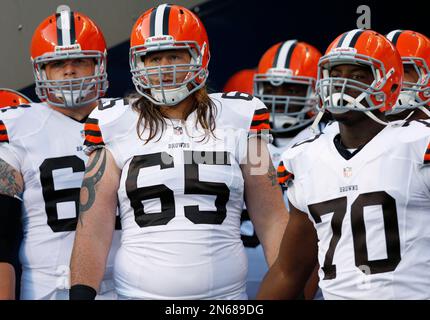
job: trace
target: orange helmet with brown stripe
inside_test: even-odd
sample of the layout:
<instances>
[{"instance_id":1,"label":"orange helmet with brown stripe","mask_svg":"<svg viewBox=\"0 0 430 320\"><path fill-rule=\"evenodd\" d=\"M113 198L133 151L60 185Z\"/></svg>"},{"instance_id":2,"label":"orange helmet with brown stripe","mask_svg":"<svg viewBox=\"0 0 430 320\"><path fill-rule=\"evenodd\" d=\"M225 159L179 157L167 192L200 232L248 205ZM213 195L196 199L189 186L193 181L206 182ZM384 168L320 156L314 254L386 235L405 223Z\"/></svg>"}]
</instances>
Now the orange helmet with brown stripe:
<instances>
[{"instance_id":1,"label":"orange helmet with brown stripe","mask_svg":"<svg viewBox=\"0 0 430 320\"><path fill-rule=\"evenodd\" d=\"M273 132L278 133L290 131L307 125L311 123L315 114L315 105L317 101L315 94L315 84L317 76L318 64L321 54L316 48L304 42L300 42L296 40L291 40L278 43L266 51L260 60L257 73L254 78L254 95L263 101L271 112L272 128Z\"/></svg>"},{"instance_id":2,"label":"orange helmet with brown stripe","mask_svg":"<svg viewBox=\"0 0 430 320\"><path fill-rule=\"evenodd\" d=\"M157 105L176 105L194 92L203 87L208 76L208 66L210 57L208 37L205 29L199 18L189 10L179 5L162 4L147 11L140 16L133 27L130 38L130 65L133 82L138 92ZM187 49L191 58L190 63L181 65L145 66L143 59L146 54L157 51L173 50L176 49ZM163 82L163 75L176 79L177 67L187 68L187 74L182 82ZM150 75L158 75L160 81L156 85L149 80Z\"/></svg>"},{"instance_id":3,"label":"orange helmet with brown stripe","mask_svg":"<svg viewBox=\"0 0 430 320\"><path fill-rule=\"evenodd\" d=\"M0 108L10 106L17 106L23 104L27 104L32 103L30 99L24 95L16 91L9 89L4 88L0 88Z\"/></svg>"},{"instance_id":4,"label":"orange helmet with brown stripe","mask_svg":"<svg viewBox=\"0 0 430 320\"><path fill-rule=\"evenodd\" d=\"M88 17L82 13L70 11L68 6L62 5L57 8L56 13L46 18L35 30L31 43L31 56L36 87L36 92L40 100L45 101L54 106L71 108L91 104L104 95L108 87L106 68L106 59L107 53L105 39L99 27ZM93 76L72 79L58 80L48 80L43 67L50 62L68 59L92 58L95 62L95 71Z\"/></svg>"},{"instance_id":5,"label":"orange helmet with brown stripe","mask_svg":"<svg viewBox=\"0 0 430 320\"><path fill-rule=\"evenodd\" d=\"M333 113L342 113L351 110L362 111L378 123L387 124L370 112L374 110L387 111L392 109L399 95L403 78L403 68L400 56L393 44L381 34L371 30L356 29L339 35L330 45L324 56L320 59L318 76L317 91L321 99L321 107ZM330 70L333 66L348 64L370 67L374 80L370 85L352 79L331 77ZM347 94L347 90L355 90L361 93L356 98Z\"/></svg>"},{"instance_id":6,"label":"orange helmet with brown stripe","mask_svg":"<svg viewBox=\"0 0 430 320\"><path fill-rule=\"evenodd\" d=\"M423 107L430 106L430 39L424 35L415 31L405 30L394 30L387 34L387 38L395 45L402 59L403 64L405 68L405 75L409 68L416 73L417 80L413 82L404 80L398 101L391 113L397 113L407 109L413 109L419 107L430 116L430 112Z\"/></svg>"},{"instance_id":7,"label":"orange helmet with brown stripe","mask_svg":"<svg viewBox=\"0 0 430 320\"><path fill-rule=\"evenodd\" d=\"M223 92L227 93L230 92L236 91L253 95L253 86L254 76L256 73L256 69L244 69L235 73L230 77L226 83L223 88Z\"/></svg>"}]
</instances>

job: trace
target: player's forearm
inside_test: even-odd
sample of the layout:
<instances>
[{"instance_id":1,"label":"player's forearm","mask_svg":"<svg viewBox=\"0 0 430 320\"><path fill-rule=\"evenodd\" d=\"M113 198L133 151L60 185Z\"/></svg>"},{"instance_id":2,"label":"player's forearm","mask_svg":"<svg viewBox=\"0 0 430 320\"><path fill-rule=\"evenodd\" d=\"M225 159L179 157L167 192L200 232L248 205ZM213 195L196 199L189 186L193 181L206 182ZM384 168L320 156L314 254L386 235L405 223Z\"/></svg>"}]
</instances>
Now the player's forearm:
<instances>
[{"instance_id":1,"label":"player's forearm","mask_svg":"<svg viewBox=\"0 0 430 320\"><path fill-rule=\"evenodd\" d=\"M113 159L110 154L104 149L98 149L90 155L80 193L79 219L77 227L71 262L71 285L80 284L90 286L97 291L103 278L106 263L112 239L115 223L115 214L117 206L117 193L119 182L119 170L115 167Z\"/></svg>"},{"instance_id":2,"label":"player's forearm","mask_svg":"<svg viewBox=\"0 0 430 320\"><path fill-rule=\"evenodd\" d=\"M262 300L268 300L295 299L299 296L303 289L304 285L304 281L301 281L292 274L287 274L282 272L277 260L270 269L264 278L260 287L259 291L257 295L257 299Z\"/></svg>"},{"instance_id":3,"label":"player's forearm","mask_svg":"<svg viewBox=\"0 0 430 320\"><path fill-rule=\"evenodd\" d=\"M100 240L102 239L89 235L77 234L72 254L70 266L71 270L71 285L81 284L88 285L98 291L99 287L104 275L106 263L110 245L110 240L108 239Z\"/></svg>"},{"instance_id":4,"label":"player's forearm","mask_svg":"<svg viewBox=\"0 0 430 320\"><path fill-rule=\"evenodd\" d=\"M0 262L0 300L14 300L15 298L15 273L14 269L12 265L8 263L4 263Z\"/></svg>"},{"instance_id":5,"label":"player's forearm","mask_svg":"<svg viewBox=\"0 0 430 320\"><path fill-rule=\"evenodd\" d=\"M304 296L306 300L313 300L318 290L319 286L319 278L318 274L319 268L319 264L317 264L314 269L314 270L306 283L304 290Z\"/></svg>"},{"instance_id":6,"label":"player's forearm","mask_svg":"<svg viewBox=\"0 0 430 320\"><path fill-rule=\"evenodd\" d=\"M283 201L281 193L277 186L274 187L268 186L265 194L269 197L256 202L250 199L252 203L248 210L252 221L256 230L257 235L263 247L267 263L268 263L269 267L274 263L278 255L281 242L287 225L289 214ZM253 196L258 197L255 193Z\"/></svg>"},{"instance_id":7,"label":"player's forearm","mask_svg":"<svg viewBox=\"0 0 430 320\"><path fill-rule=\"evenodd\" d=\"M267 226L264 231L259 234L257 229L257 234L263 247L265 255L266 260L269 267L271 267L277 259L281 242L288 220L288 215L287 211L281 210L279 213L275 214L273 219L269 219Z\"/></svg>"}]
</instances>

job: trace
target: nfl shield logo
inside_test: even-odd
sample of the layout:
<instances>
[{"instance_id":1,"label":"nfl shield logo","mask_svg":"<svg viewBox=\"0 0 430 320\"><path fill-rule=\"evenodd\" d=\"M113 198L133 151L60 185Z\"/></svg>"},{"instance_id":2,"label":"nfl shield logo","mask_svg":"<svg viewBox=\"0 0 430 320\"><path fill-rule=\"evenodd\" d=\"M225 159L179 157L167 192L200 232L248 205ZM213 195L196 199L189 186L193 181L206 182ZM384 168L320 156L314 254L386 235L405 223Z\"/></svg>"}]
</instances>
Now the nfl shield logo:
<instances>
[{"instance_id":1,"label":"nfl shield logo","mask_svg":"<svg viewBox=\"0 0 430 320\"><path fill-rule=\"evenodd\" d=\"M352 168L350 167L347 167L343 168L343 173L344 177L351 177L352 175Z\"/></svg>"},{"instance_id":2,"label":"nfl shield logo","mask_svg":"<svg viewBox=\"0 0 430 320\"><path fill-rule=\"evenodd\" d=\"M179 126L176 126L172 129L174 129L174 134L178 135L182 135L183 133L183 128Z\"/></svg>"}]
</instances>

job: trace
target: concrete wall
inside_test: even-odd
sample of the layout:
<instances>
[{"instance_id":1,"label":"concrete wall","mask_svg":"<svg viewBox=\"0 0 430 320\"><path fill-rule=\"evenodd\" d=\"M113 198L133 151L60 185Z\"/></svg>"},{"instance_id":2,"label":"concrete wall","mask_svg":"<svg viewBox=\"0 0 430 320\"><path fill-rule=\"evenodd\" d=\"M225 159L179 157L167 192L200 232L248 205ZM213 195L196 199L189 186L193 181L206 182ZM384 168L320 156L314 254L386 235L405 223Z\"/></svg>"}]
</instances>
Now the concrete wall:
<instances>
[{"instance_id":1,"label":"concrete wall","mask_svg":"<svg viewBox=\"0 0 430 320\"><path fill-rule=\"evenodd\" d=\"M55 12L58 5L63 4L69 5L73 11L80 11L90 17L102 28L109 48L128 39L132 26L141 13L153 6L167 1L135 0L0 0L0 41L1 45L0 56L0 87L19 89L32 84L33 78L30 60L29 49L33 31L43 19ZM191 7L201 2L201 0L184 0L176 1L172 0L167 3L182 5L186 7Z\"/></svg>"}]
</instances>

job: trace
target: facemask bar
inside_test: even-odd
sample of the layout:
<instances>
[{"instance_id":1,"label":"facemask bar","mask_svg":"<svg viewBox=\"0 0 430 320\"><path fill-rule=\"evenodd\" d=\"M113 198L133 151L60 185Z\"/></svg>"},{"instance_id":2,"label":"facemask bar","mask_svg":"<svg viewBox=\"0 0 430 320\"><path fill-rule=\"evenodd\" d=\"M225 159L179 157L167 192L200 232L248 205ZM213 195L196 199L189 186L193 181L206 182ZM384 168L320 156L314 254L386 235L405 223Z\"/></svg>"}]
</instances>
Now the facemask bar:
<instances>
[{"instance_id":1,"label":"facemask bar","mask_svg":"<svg viewBox=\"0 0 430 320\"><path fill-rule=\"evenodd\" d=\"M96 101L105 94L108 88L108 83L106 69L106 54L93 50L83 50L85 51L73 52L49 53L34 59L33 64L33 71L36 82L36 93L41 101L45 101L51 105L58 107L71 108L75 108L85 106ZM48 80L44 68L45 64L55 61L68 59L93 59L96 61L94 75L92 76L63 80Z\"/></svg>"},{"instance_id":2,"label":"facemask bar","mask_svg":"<svg viewBox=\"0 0 430 320\"><path fill-rule=\"evenodd\" d=\"M269 109L271 113L272 129L273 133L285 133L306 126L312 122L316 111L315 107L317 100L314 89L316 80L310 77L273 75L269 74L256 74L254 78L254 95L262 101ZM284 84L298 84L307 86L307 91L304 97L285 95L277 95L265 93L265 85L279 86ZM299 106L299 111L293 111L292 108Z\"/></svg>"},{"instance_id":3,"label":"facemask bar","mask_svg":"<svg viewBox=\"0 0 430 320\"><path fill-rule=\"evenodd\" d=\"M379 109L384 107L386 103L386 94L381 90L392 73L391 69L388 75L382 62L378 60L364 55L353 53L332 53L320 59L317 86L317 93L320 95L322 104L319 110L326 109L334 113L343 113L351 110L360 111L370 111ZM373 74L375 80L369 85L352 79L329 77L329 71L333 66L341 64L356 64L369 66ZM354 98L346 93L346 90L352 90L360 92L359 96ZM362 104L363 101L367 101L368 107Z\"/></svg>"},{"instance_id":4,"label":"facemask bar","mask_svg":"<svg viewBox=\"0 0 430 320\"><path fill-rule=\"evenodd\" d=\"M396 104L388 114L396 114L406 110L410 110L418 108L425 109L425 106L430 105L430 88L428 85L430 81L430 71L425 60L423 58L415 57L402 57L403 65L412 65L418 76L417 82L413 82L403 81L402 85L402 89ZM427 114L429 113L423 111Z\"/></svg>"},{"instance_id":5,"label":"facemask bar","mask_svg":"<svg viewBox=\"0 0 430 320\"><path fill-rule=\"evenodd\" d=\"M130 49L130 66L132 75L132 79L137 91L156 105L167 105L172 106L177 104L193 93L203 87L208 76L208 71L202 67L203 53L206 48L200 48L197 42L193 41L171 41L167 43L166 42L147 45L135 46ZM191 59L189 64L166 65L160 66L146 67L143 62L146 54L153 52L169 50L178 50L185 49L189 52ZM181 82L177 82L177 75L181 73L186 73L185 79ZM159 84L151 83L150 77L158 77ZM163 76L168 76L169 82L163 81Z\"/></svg>"}]
</instances>

